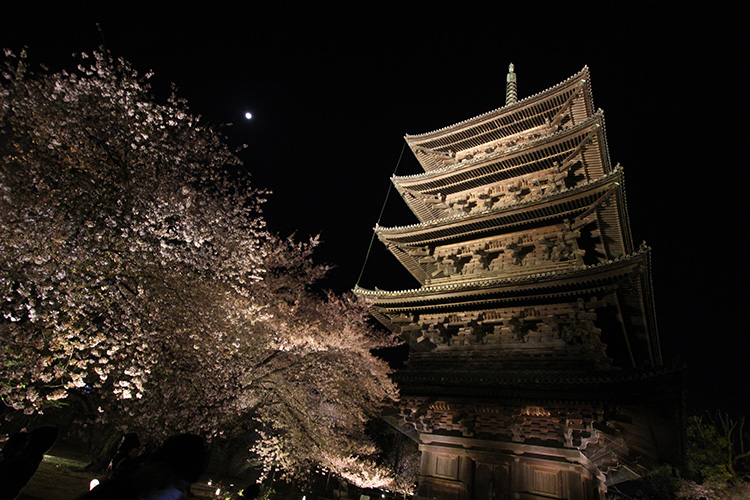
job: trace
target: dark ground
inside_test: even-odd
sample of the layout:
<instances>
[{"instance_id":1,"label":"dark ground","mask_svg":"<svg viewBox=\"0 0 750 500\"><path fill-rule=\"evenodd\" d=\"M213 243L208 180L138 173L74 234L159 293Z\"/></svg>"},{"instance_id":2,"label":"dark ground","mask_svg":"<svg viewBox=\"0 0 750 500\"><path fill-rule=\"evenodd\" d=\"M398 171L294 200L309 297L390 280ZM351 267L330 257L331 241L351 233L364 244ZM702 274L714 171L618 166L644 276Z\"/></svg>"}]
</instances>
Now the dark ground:
<instances>
[{"instance_id":1,"label":"dark ground","mask_svg":"<svg viewBox=\"0 0 750 500\"><path fill-rule=\"evenodd\" d=\"M36 473L19 497L19 500L51 500L55 499L64 500L73 499L87 490L93 474L79 470L87 463L72 456L57 456L45 455L44 459Z\"/></svg>"},{"instance_id":2,"label":"dark ground","mask_svg":"<svg viewBox=\"0 0 750 500\"><path fill-rule=\"evenodd\" d=\"M100 476L95 473L82 470L88 462L87 456L69 445L57 444L45 456L37 471L20 495L17 500L73 500L88 490L90 481L95 478ZM194 483L191 487L192 498L203 499L210 499L225 498L216 495L217 488L225 490L231 485L237 485L244 484L235 478L224 478L218 479L211 475L204 475L199 482ZM236 491L238 487L233 487L231 491Z\"/></svg>"}]
</instances>

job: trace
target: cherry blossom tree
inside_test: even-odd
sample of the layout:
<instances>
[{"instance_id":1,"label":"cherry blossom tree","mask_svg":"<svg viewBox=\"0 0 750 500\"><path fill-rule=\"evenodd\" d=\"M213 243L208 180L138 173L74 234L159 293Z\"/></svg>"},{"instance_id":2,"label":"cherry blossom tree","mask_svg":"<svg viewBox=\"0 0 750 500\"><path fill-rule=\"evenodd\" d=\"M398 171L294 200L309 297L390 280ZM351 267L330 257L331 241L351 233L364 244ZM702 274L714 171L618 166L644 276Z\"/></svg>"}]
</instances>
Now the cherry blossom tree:
<instances>
[{"instance_id":1,"label":"cherry blossom tree","mask_svg":"<svg viewBox=\"0 0 750 500\"><path fill-rule=\"evenodd\" d=\"M84 54L76 71L32 72L23 58L7 52L0 80L0 396L12 411L34 414L73 395L86 399L94 409L92 419L156 437L176 432L195 432L209 438L234 436L252 430L260 437L254 448L268 468L273 464L293 473L315 462L366 486L386 479L364 459L372 449L362 426L384 403L397 397L385 363L371 355L371 350L391 343L392 339L369 325L365 308L350 297L316 293L314 285L328 269L311 261L317 239L304 242L281 238L267 231L260 209L265 193L235 179L241 163L220 134L189 111L186 103L173 95L161 105L150 94L147 75L141 76L127 63L104 53Z\"/></svg>"}]
</instances>

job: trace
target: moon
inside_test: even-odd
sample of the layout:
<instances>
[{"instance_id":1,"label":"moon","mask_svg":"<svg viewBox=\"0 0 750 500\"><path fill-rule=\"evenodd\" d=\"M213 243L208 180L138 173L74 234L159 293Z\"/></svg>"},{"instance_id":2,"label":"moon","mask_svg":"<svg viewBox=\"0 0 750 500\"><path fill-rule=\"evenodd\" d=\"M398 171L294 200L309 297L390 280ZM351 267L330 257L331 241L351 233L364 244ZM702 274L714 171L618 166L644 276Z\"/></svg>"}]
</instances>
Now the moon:
<instances>
[{"instance_id":1,"label":"moon","mask_svg":"<svg viewBox=\"0 0 750 500\"><path fill-rule=\"evenodd\" d=\"M244 115L245 119L249 120L252 119L252 114L250 112L246 112Z\"/></svg>"}]
</instances>

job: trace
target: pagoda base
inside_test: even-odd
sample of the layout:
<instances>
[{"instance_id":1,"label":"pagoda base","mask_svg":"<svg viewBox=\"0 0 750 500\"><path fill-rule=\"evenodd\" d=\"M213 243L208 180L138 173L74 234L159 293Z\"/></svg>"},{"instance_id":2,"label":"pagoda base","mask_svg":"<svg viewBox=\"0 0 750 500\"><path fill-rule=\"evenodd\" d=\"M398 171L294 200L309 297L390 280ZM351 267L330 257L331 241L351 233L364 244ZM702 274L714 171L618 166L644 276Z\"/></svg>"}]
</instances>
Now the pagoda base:
<instances>
[{"instance_id":1,"label":"pagoda base","mask_svg":"<svg viewBox=\"0 0 750 500\"><path fill-rule=\"evenodd\" d=\"M593 463L577 449L560 448L500 442L460 437L419 433L419 438L422 455L418 490L415 498L422 500L527 500L538 499L603 500L606 490L604 476Z\"/></svg>"}]
</instances>

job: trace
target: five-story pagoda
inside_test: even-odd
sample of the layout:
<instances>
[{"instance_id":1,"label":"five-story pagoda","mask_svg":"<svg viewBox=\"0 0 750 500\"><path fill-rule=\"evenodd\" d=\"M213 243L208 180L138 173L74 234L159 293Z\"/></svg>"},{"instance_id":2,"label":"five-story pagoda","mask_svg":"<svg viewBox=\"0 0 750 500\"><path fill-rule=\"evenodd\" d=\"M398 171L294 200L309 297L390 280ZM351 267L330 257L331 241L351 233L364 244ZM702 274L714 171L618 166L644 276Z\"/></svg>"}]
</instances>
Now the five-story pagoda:
<instances>
[{"instance_id":1,"label":"five-story pagoda","mask_svg":"<svg viewBox=\"0 0 750 500\"><path fill-rule=\"evenodd\" d=\"M430 133L405 137L425 173L391 178L396 188L420 222L405 227L375 227L378 237L421 285L405 291L354 290L361 298L373 301L372 314L411 346L408 366L395 375L402 391L398 422L416 433L422 455L418 497L442 499L601 499L608 485L638 476L651 463L679 458L679 441L673 424L680 415L680 395L675 375L663 368L652 300L649 247L632 245L621 166L611 166L602 112L594 110L588 67L551 89L519 101L516 97L516 75L509 66L505 107Z\"/></svg>"}]
</instances>

